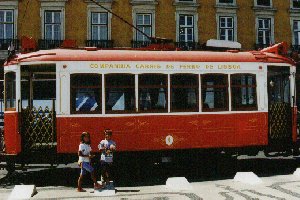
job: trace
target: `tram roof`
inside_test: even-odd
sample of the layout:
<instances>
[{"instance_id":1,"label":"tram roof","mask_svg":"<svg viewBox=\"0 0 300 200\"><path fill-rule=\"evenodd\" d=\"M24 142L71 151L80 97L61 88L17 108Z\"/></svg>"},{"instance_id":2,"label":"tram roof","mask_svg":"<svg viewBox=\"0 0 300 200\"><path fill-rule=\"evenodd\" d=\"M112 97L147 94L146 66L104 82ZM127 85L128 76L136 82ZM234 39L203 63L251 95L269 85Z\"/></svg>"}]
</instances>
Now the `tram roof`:
<instances>
[{"instance_id":1,"label":"tram roof","mask_svg":"<svg viewBox=\"0 0 300 200\"><path fill-rule=\"evenodd\" d=\"M283 56L276 54L257 51L242 52L234 51L221 52L207 51L149 51L127 50L103 50L71 49L54 49L50 50L44 50L23 54L18 54L5 65L16 64L26 62L52 62L65 61L150 61L173 62L256 62L279 63L284 63L295 64L292 60Z\"/></svg>"}]
</instances>

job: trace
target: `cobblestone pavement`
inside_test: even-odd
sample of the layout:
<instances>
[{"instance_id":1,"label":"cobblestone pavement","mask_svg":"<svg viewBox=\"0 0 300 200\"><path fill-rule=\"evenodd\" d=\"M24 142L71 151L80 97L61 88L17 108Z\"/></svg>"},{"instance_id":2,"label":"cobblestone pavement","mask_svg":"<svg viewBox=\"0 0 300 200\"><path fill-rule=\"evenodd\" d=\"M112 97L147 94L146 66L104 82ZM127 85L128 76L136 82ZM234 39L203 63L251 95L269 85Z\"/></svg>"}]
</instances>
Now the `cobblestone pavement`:
<instances>
[{"instance_id":1,"label":"cobblestone pavement","mask_svg":"<svg viewBox=\"0 0 300 200\"><path fill-rule=\"evenodd\" d=\"M178 199L183 200L198 200L202 199L215 200L233 200L238 199L253 200L257 199L270 200L292 200L300 199L300 176L290 175L282 175L280 176L268 177L262 178L263 183L258 185L251 185L234 182L232 179L216 181L200 182L191 183L193 189L189 191L173 191L162 185L158 186L153 186L135 187L127 188L123 187L117 188L117 192L115 196L111 197L97 197L92 193L92 189L87 189L87 193L76 193L75 188L67 187L37 187L38 193L31 199L105 199L136 200L143 199L147 200L151 199L156 200L174 200ZM0 199L6 199L9 195L12 189L4 189L0 189ZM139 192L128 192L131 190L139 190Z\"/></svg>"}]
</instances>

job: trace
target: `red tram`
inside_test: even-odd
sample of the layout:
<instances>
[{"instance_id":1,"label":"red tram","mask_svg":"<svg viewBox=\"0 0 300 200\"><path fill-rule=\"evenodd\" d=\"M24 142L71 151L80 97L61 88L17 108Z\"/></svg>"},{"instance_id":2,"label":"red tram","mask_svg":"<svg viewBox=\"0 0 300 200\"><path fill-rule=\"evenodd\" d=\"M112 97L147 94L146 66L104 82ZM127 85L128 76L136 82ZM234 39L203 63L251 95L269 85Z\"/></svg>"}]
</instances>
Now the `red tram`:
<instances>
[{"instance_id":1,"label":"red tram","mask_svg":"<svg viewBox=\"0 0 300 200\"><path fill-rule=\"evenodd\" d=\"M243 152L275 147L280 150L298 150L296 125L295 80L296 64L290 59L278 54L278 48L282 48L281 44L272 48L260 51L242 52L235 51L219 52L197 51L147 51L125 50L99 50L91 48L71 50L67 49L46 50L17 55L5 64L5 135L6 155L17 157L25 153L47 151L57 155L69 155L77 153L80 134L84 131L91 132L92 148L96 150L98 142L103 138L102 131L106 128L112 128L119 152L171 152L175 150L192 150L215 149L223 151L231 150Z\"/></svg>"}]
</instances>

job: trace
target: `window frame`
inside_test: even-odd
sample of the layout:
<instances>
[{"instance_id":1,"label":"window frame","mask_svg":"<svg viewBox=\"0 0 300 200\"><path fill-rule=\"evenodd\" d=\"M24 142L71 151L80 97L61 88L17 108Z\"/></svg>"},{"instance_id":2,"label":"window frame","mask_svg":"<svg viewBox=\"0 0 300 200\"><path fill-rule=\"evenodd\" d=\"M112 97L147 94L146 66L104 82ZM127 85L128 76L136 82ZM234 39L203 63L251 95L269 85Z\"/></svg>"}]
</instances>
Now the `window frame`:
<instances>
[{"instance_id":1,"label":"window frame","mask_svg":"<svg viewBox=\"0 0 300 200\"><path fill-rule=\"evenodd\" d=\"M4 29L3 31L4 35L3 38L1 38L1 36L0 35L0 39L4 39L4 40L9 39L14 39L15 37L15 13L14 9L0 9L0 11L4 12L5 13L4 16L4 20L3 22L0 22L0 24L3 24L4 25ZM9 24L13 25L12 26L12 38L8 38L6 35L6 31L5 30L6 28L5 27ZM11 12L12 14L12 22L7 22L5 21L6 19L6 14L7 12Z\"/></svg>"},{"instance_id":2,"label":"window frame","mask_svg":"<svg viewBox=\"0 0 300 200\"><path fill-rule=\"evenodd\" d=\"M153 13L149 12L139 12L135 13L136 20L135 21L136 23L135 24L137 28L143 32L145 32L144 29L146 27L150 27L150 35L148 36L152 37L153 31ZM138 15L142 15L144 20L144 16L147 15L151 16L150 17L150 25L143 24L141 25L138 24ZM137 31L135 31L135 35L136 41L147 42L150 40L143 35L143 39L142 40L138 40L138 34L142 34ZM142 28L142 29L140 28L141 26Z\"/></svg>"},{"instance_id":3,"label":"window frame","mask_svg":"<svg viewBox=\"0 0 300 200\"><path fill-rule=\"evenodd\" d=\"M254 0L254 6L256 7L260 7L269 8L273 7L273 1L272 0L268 0L270 1L270 5L268 6L264 5L260 5L258 4L258 0Z\"/></svg>"},{"instance_id":4,"label":"window frame","mask_svg":"<svg viewBox=\"0 0 300 200\"><path fill-rule=\"evenodd\" d=\"M169 74L159 73L141 73L143 74L138 74L138 88L136 88L136 89L138 93L138 106L137 106L139 114L140 113L169 113L169 102L168 104L169 98L168 100L169 92L169 84L168 86L169 78ZM140 89L143 88L152 88L156 89L163 88L160 85L150 86L145 86L141 87L140 80L140 75L161 75L166 76L166 85L163 87L165 89L166 99L166 108L164 110L154 109L149 111L145 111L140 109Z\"/></svg>"},{"instance_id":5,"label":"window frame","mask_svg":"<svg viewBox=\"0 0 300 200\"><path fill-rule=\"evenodd\" d=\"M201 83L201 110L203 113L218 112L230 112L230 107L229 103L230 103L229 82L229 74L221 73L205 73L207 74L202 74L200 75ZM204 108L204 99L203 97L204 93L203 89L206 88L226 88L226 107L224 108ZM223 87L220 86L222 85L217 85L213 87L202 87L205 85L203 84L204 78L205 76L209 76L211 75L221 75L225 76L225 78L227 85Z\"/></svg>"},{"instance_id":6,"label":"window frame","mask_svg":"<svg viewBox=\"0 0 300 200\"><path fill-rule=\"evenodd\" d=\"M107 28L106 33L106 39L99 39L95 41L101 41L101 40L105 41L109 40L109 13L107 12L95 11L91 11L90 13L91 17L90 24L90 36L91 40L95 40L93 38L93 26L101 27L104 26ZM93 14L97 14L99 18L99 15L103 14L104 12L106 15L106 23L104 24L100 23L102 22L97 23L93 23ZM101 34L99 33L98 32L97 38L101 38ZM101 20L101 17L100 18Z\"/></svg>"},{"instance_id":7,"label":"window frame","mask_svg":"<svg viewBox=\"0 0 300 200\"><path fill-rule=\"evenodd\" d=\"M104 83L103 89L104 91L104 99L102 100L105 106L104 109L105 114L133 114L137 113L137 109L136 100L137 96L136 95L136 85L135 74L133 73L107 73L103 75ZM107 103L107 98L106 91L107 93L107 88L115 88L132 89L133 87L134 91L134 103L133 108L135 108L131 111L129 110L121 111L120 110L114 111L109 111L106 109ZM132 87L125 87L127 88L121 87L107 87L106 81L107 77L113 75L124 75L133 76L133 79L134 83Z\"/></svg>"},{"instance_id":8,"label":"window frame","mask_svg":"<svg viewBox=\"0 0 300 200\"><path fill-rule=\"evenodd\" d=\"M44 40L63 40L63 12L60 10L53 10L49 9L51 10L44 10L43 26L44 28L43 32L44 36ZM46 20L46 13L49 12L50 12L52 16L51 15L52 19L54 19L54 13L60 13L60 23L56 23L53 21L51 23L47 23ZM54 32L54 26L59 24L60 26L60 37L59 39L55 39ZM52 34L51 39L48 39L47 36L46 31L47 31L46 27L47 25L51 25L52 30Z\"/></svg>"},{"instance_id":9,"label":"window frame","mask_svg":"<svg viewBox=\"0 0 300 200\"><path fill-rule=\"evenodd\" d=\"M232 73L234 74L230 74L230 87L231 101L231 111L235 112L236 111L258 111L258 88L257 79L257 75L253 73ZM252 107L243 108L239 107L234 108L232 95L233 87L236 88L250 88L250 86L255 89L255 97L253 97L256 101L256 105ZM233 85L232 82L232 77L234 76L238 76L240 75L250 75L254 77L255 79L255 85Z\"/></svg>"},{"instance_id":10,"label":"window frame","mask_svg":"<svg viewBox=\"0 0 300 200\"><path fill-rule=\"evenodd\" d=\"M219 5L228 5L229 6L236 5L236 0L232 0L231 4L230 2L228 3L224 2L220 2L220 0L216 0L216 4Z\"/></svg>"},{"instance_id":11,"label":"window frame","mask_svg":"<svg viewBox=\"0 0 300 200\"><path fill-rule=\"evenodd\" d=\"M256 36L257 44L262 45L269 45L273 43L274 39L274 26L273 19L272 17L264 16L258 16L256 20L257 25ZM268 44L264 41L263 43L259 43L259 32L262 31L264 32L269 30L270 32L270 44ZM269 29L264 28L260 28L259 25L259 21L262 20L269 20L269 25L270 25ZM263 40L266 40L265 34Z\"/></svg>"},{"instance_id":12,"label":"window frame","mask_svg":"<svg viewBox=\"0 0 300 200\"><path fill-rule=\"evenodd\" d=\"M290 0L290 8L292 9L299 10L300 9L300 5L299 7L294 7L294 0ZM300 2L299 1L299 3L300 3Z\"/></svg>"},{"instance_id":13,"label":"window frame","mask_svg":"<svg viewBox=\"0 0 300 200\"><path fill-rule=\"evenodd\" d=\"M296 19L291 19L292 29L292 34L293 36L292 41L293 39L292 44L295 45L299 46L300 44L300 18ZM294 23L297 22L298 26L297 24L298 28L296 30L294 24ZM298 35L298 39L296 42L296 33Z\"/></svg>"},{"instance_id":14,"label":"window frame","mask_svg":"<svg viewBox=\"0 0 300 200\"><path fill-rule=\"evenodd\" d=\"M221 41L221 31L224 30L225 30L225 40L223 41L236 41L236 36L235 31L236 27L235 22L235 18L234 16L230 16L226 15L226 16L219 15L218 18L218 37ZM226 23L226 27L221 27L221 18L225 18ZM232 27L227 27L228 18L231 18L232 20ZM228 30L232 30L232 40L228 40L229 34L228 35Z\"/></svg>"},{"instance_id":15,"label":"window frame","mask_svg":"<svg viewBox=\"0 0 300 200\"><path fill-rule=\"evenodd\" d=\"M191 14L186 14L182 13L184 14L179 13L178 18L178 42L183 42L187 43L189 42L193 42L197 41L195 39L195 15ZM189 29L192 28L192 41L188 41L187 35L187 30ZM181 40L181 37L179 37L183 34L180 33L180 29L183 28L185 31L184 36L185 34L185 40ZM192 25L187 25L187 17L192 17ZM180 19L183 15L185 19L185 24L183 25L180 24Z\"/></svg>"},{"instance_id":16,"label":"window frame","mask_svg":"<svg viewBox=\"0 0 300 200\"><path fill-rule=\"evenodd\" d=\"M73 73L71 74L70 75L70 114L74 115L79 114L102 114L102 107L103 101L102 92L103 88L102 84L103 74L95 73ZM73 110L73 103L74 101L72 97L73 91L74 90L80 88L93 88L97 89L98 87L100 94L99 92L100 102L99 100L100 105L98 105L99 109L100 110L98 110L87 112ZM99 81L101 85L97 87L95 86L84 86L76 87L71 84L72 80L72 76L99 76L100 80Z\"/></svg>"},{"instance_id":17,"label":"window frame","mask_svg":"<svg viewBox=\"0 0 300 200\"><path fill-rule=\"evenodd\" d=\"M200 99L199 99L201 91L200 93L200 89L202 88L198 87L201 85L199 84L201 81L199 75L200 74L186 73L173 73L175 74L170 74L170 100L169 98L170 104L170 113L183 112L199 112L200 103ZM192 88L196 88L196 93L197 91L196 97L196 101L197 105L195 109L187 109L183 110L179 109L173 109L172 102L172 89L174 88L172 82L172 76L180 76L178 75L194 76L196 77L197 83L193 87L189 86L185 86L181 85L182 86L176 86L175 88L185 89Z\"/></svg>"},{"instance_id":18,"label":"window frame","mask_svg":"<svg viewBox=\"0 0 300 200\"><path fill-rule=\"evenodd\" d=\"M9 72L5 72L4 77L4 90L5 88L4 97L4 111L17 111L17 73L14 71L7 71ZM15 106L13 107L7 107L7 90L8 92L7 88L8 84L7 86L8 77L5 77L9 74L13 74L14 76L14 89L13 87L14 91L13 90L14 94L13 94L15 99L14 102Z\"/></svg>"},{"instance_id":19,"label":"window frame","mask_svg":"<svg viewBox=\"0 0 300 200\"><path fill-rule=\"evenodd\" d=\"M196 0L175 0L175 2L180 3L196 3Z\"/></svg>"}]
</instances>

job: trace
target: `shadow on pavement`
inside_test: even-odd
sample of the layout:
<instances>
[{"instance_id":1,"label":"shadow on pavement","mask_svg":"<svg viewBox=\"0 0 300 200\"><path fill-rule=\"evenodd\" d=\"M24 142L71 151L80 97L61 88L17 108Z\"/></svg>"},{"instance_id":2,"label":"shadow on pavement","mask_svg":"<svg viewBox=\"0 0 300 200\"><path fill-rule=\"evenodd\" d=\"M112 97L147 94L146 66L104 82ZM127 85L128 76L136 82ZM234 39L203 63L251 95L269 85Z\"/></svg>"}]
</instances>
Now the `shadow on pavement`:
<instances>
[{"instance_id":1,"label":"shadow on pavement","mask_svg":"<svg viewBox=\"0 0 300 200\"><path fill-rule=\"evenodd\" d=\"M160 185L164 184L168 177L186 177L189 181L194 182L209 181L227 179L232 179L236 172L244 171L251 171L262 177L279 175L292 174L299 165L299 160L293 159L269 159L261 158L237 160L230 158L211 158L196 161L164 163L148 165L138 169L134 168L125 168L117 170L116 187L123 187L145 186L154 185ZM62 168L36 169L28 169L28 171L17 171L0 179L0 187L9 187L18 184L34 184L38 187L57 186L76 187L79 170L80 169L72 168L68 167ZM89 177L86 177L84 183L85 186L91 187L92 183Z\"/></svg>"}]
</instances>

